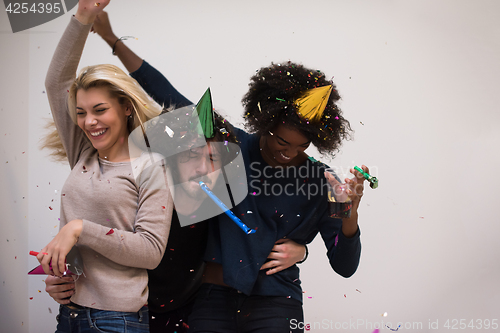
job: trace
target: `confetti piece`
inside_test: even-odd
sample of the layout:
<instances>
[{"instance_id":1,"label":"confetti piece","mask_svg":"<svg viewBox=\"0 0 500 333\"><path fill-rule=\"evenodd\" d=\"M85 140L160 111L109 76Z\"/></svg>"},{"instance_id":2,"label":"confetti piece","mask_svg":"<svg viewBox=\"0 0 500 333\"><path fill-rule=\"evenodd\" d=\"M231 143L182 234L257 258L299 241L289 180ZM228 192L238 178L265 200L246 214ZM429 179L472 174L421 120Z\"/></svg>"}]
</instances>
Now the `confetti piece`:
<instances>
[{"instance_id":1,"label":"confetti piece","mask_svg":"<svg viewBox=\"0 0 500 333\"><path fill-rule=\"evenodd\" d=\"M174 135L174 131L167 126L165 126L165 131L171 139Z\"/></svg>"},{"instance_id":2,"label":"confetti piece","mask_svg":"<svg viewBox=\"0 0 500 333\"><path fill-rule=\"evenodd\" d=\"M30 300L33 300L33 297L30 297Z\"/></svg>"},{"instance_id":3,"label":"confetti piece","mask_svg":"<svg viewBox=\"0 0 500 333\"><path fill-rule=\"evenodd\" d=\"M48 310L51 315L52 313L52 311L50 307L49 306Z\"/></svg>"},{"instance_id":4,"label":"confetti piece","mask_svg":"<svg viewBox=\"0 0 500 333\"><path fill-rule=\"evenodd\" d=\"M47 207L51 210L53 210L53 208L51 206Z\"/></svg>"},{"instance_id":5,"label":"confetti piece","mask_svg":"<svg viewBox=\"0 0 500 333\"><path fill-rule=\"evenodd\" d=\"M106 235L110 235L114 233L114 231L115 230L111 229L106 233Z\"/></svg>"},{"instance_id":6,"label":"confetti piece","mask_svg":"<svg viewBox=\"0 0 500 333\"><path fill-rule=\"evenodd\" d=\"M360 294L361 292L361 291L357 289L355 290L358 291Z\"/></svg>"},{"instance_id":7,"label":"confetti piece","mask_svg":"<svg viewBox=\"0 0 500 333\"><path fill-rule=\"evenodd\" d=\"M162 206L162 209L166 209L166 207L164 206Z\"/></svg>"},{"instance_id":8,"label":"confetti piece","mask_svg":"<svg viewBox=\"0 0 500 333\"><path fill-rule=\"evenodd\" d=\"M96 7L99 7L100 5L100 3L94 3L95 8Z\"/></svg>"},{"instance_id":9,"label":"confetti piece","mask_svg":"<svg viewBox=\"0 0 500 333\"><path fill-rule=\"evenodd\" d=\"M399 326L395 329L393 329L386 325L386 327L390 329L392 331L398 331L401 326L402 325L397 325Z\"/></svg>"},{"instance_id":10,"label":"confetti piece","mask_svg":"<svg viewBox=\"0 0 500 333\"><path fill-rule=\"evenodd\" d=\"M375 329L372 333L379 333L379 329Z\"/></svg>"},{"instance_id":11,"label":"confetti piece","mask_svg":"<svg viewBox=\"0 0 500 333\"><path fill-rule=\"evenodd\" d=\"M388 313L386 312L385 311L382 315L383 317L387 317Z\"/></svg>"}]
</instances>

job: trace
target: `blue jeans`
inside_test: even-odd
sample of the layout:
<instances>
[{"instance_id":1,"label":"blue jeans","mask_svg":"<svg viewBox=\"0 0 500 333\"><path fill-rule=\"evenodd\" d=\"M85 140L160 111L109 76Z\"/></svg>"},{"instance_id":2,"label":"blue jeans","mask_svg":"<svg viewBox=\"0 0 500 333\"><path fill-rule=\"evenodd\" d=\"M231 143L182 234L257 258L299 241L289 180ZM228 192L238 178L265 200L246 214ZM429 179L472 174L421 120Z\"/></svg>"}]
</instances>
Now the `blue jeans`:
<instances>
[{"instance_id":1,"label":"blue jeans","mask_svg":"<svg viewBox=\"0 0 500 333\"><path fill-rule=\"evenodd\" d=\"M254 332L265 333L275 333L304 332L300 329L293 323L303 323L303 316L302 303L297 300L283 296L248 296L232 288L211 284L203 284L196 298L192 313L189 317L189 332L246 333Z\"/></svg>"},{"instance_id":2,"label":"blue jeans","mask_svg":"<svg viewBox=\"0 0 500 333\"><path fill-rule=\"evenodd\" d=\"M61 305L58 317L58 323L56 333L94 333L98 332L135 333L149 333L149 324L148 311L147 307L143 307L137 312L123 312L99 310L90 308L72 309L65 305Z\"/></svg>"}]
</instances>

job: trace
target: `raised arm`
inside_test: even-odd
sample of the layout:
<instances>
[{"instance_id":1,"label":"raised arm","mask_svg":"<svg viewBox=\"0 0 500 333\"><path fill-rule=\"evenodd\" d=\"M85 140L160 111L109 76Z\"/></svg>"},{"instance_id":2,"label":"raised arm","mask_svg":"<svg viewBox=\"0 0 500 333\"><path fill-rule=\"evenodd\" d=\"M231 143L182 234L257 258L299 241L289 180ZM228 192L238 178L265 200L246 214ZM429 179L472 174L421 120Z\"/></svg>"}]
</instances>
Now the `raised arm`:
<instances>
[{"instance_id":1,"label":"raised arm","mask_svg":"<svg viewBox=\"0 0 500 333\"><path fill-rule=\"evenodd\" d=\"M118 56L118 57L129 73L133 72L139 69L143 62L143 60L127 47L123 40L116 36L112 30L107 12L104 11L98 15L95 20L92 29L93 32L98 34L110 47L114 55Z\"/></svg>"},{"instance_id":2,"label":"raised arm","mask_svg":"<svg viewBox=\"0 0 500 333\"><path fill-rule=\"evenodd\" d=\"M83 149L90 144L83 132L72 120L69 114L68 105L68 91L76 76L76 72L87 37L95 17L109 2L109 0L99 2L101 6L96 6L94 1L85 0L79 2L78 10L75 16L71 18L70 22L64 33L57 47L48 70L45 83L48 98L52 113L59 137L66 152L71 168L75 165Z\"/></svg>"},{"instance_id":3,"label":"raised arm","mask_svg":"<svg viewBox=\"0 0 500 333\"><path fill-rule=\"evenodd\" d=\"M155 101L166 108L173 107L178 108L194 104L186 98L174 88L172 84L162 74L132 51L112 30L108 14L103 11L96 19L94 23L93 31L102 37L130 73L130 74Z\"/></svg>"}]
</instances>

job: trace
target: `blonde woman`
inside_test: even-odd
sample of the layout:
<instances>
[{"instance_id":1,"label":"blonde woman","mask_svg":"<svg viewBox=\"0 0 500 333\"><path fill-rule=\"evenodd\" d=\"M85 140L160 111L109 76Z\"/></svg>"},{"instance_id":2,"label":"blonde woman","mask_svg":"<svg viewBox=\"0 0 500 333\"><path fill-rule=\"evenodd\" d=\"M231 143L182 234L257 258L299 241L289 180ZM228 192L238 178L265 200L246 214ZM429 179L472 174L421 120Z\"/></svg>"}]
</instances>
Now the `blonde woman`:
<instances>
[{"instance_id":1,"label":"blonde woman","mask_svg":"<svg viewBox=\"0 0 500 333\"><path fill-rule=\"evenodd\" d=\"M67 158L72 170L62 190L61 207L61 229L52 241L42 249L38 257L46 273L61 277L66 269L64 258L75 244L82 255L84 267L83 273L75 282L75 291L69 304L61 305L56 332L148 332L148 317L147 313L148 283L147 269L154 269L161 260L167 242L173 205L165 182L167 173L159 155L153 155L143 152L129 143L128 136L133 129L161 112L161 107L152 101L136 82L117 67L110 65L101 65L86 67L75 80L75 74L86 39L96 16L110 1L97 2L86 0L80 0L77 13L71 20L55 52L46 79L47 92L57 131L47 138L46 146L53 149L56 155ZM134 176L147 169L140 178Z\"/></svg>"}]
</instances>

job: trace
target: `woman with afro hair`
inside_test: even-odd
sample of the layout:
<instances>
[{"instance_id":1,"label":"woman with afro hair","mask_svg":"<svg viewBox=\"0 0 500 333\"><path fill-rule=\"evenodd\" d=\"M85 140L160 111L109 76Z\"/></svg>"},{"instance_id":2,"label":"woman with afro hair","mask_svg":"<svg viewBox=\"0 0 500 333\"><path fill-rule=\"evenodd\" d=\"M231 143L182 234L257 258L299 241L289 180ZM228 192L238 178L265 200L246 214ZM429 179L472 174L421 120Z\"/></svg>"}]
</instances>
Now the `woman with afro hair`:
<instances>
[{"instance_id":1,"label":"woman with afro hair","mask_svg":"<svg viewBox=\"0 0 500 333\"><path fill-rule=\"evenodd\" d=\"M295 265L271 275L265 271L274 267L273 260L268 260L267 254L276 242L287 238L301 244L309 244L319 232L327 248L327 254L332 268L342 277L350 277L357 269L361 250L357 211L363 191L363 175L352 169L353 179L345 179L348 194L353 204L350 218L330 218L327 201L327 181L333 186L339 186L339 181L325 172L327 166L308 156L305 151L312 143L322 155L333 157L343 139L349 138L350 127L336 103L340 98L334 84L326 79L323 73L292 62L286 62L262 68L251 78L248 91L243 98L245 126L249 133L238 129L236 134L240 143L246 169L249 196L232 210L246 225L258 231L252 235L246 235L240 231L224 216L219 216L218 223L211 226L205 259L207 263L202 287L190 317L190 332L302 332L304 327L299 269ZM314 96L319 92L322 97L315 101ZM365 172L369 171L367 167L363 166Z\"/></svg>"}]
</instances>

